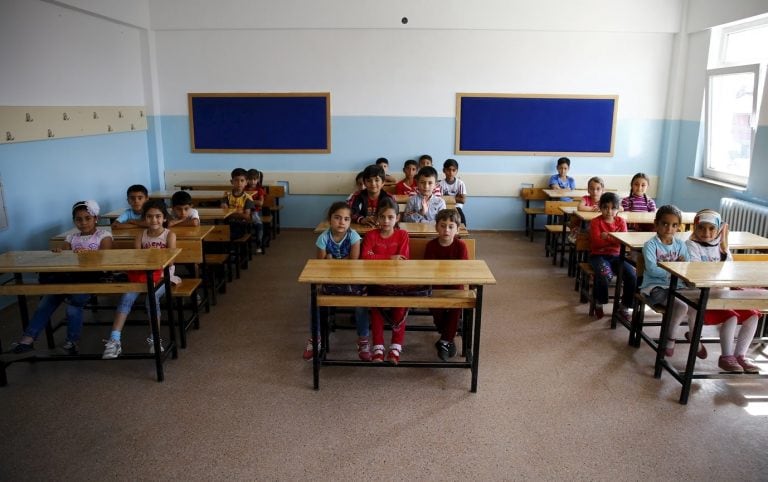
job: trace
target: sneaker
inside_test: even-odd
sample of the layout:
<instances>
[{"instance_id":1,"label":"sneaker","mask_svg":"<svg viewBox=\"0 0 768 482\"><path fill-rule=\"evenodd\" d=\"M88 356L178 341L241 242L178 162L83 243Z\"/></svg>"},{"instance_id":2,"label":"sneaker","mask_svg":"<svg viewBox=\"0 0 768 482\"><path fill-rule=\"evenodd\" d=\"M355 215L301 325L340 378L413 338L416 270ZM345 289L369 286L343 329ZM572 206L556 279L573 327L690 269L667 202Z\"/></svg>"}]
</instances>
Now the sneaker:
<instances>
[{"instance_id":1,"label":"sneaker","mask_svg":"<svg viewBox=\"0 0 768 482\"><path fill-rule=\"evenodd\" d=\"M372 362L376 363L380 363L384 361L384 346L382 345L374 345L372 348Z\"/></svg>"},{"instance_id":2,"label":"sneaker","mask_svg":"<svg viewBox=\"0 0 768 482\"><path fill-rule=\"evenodd\" d=\"M60 350L69 355L75 355L79 354L79 348L77 343L69 340L66 340L64 344L60 347Z\"/></svg>"},{"instance_id":3,"label":"sneaker","mask_svg":"<svg viewBox=\"0 0 768 482\"><path fill-rule=\"evenodd\" d=\"M731 355L732 356L719 356L718 367L727 372L736 373L743 373L744 370L737 360L736 357Z\"/></svg>"},{"instance_id":4,"label":"sneaker","mask_svg":"<svg viewBox=\"0 0 768 482\"><path fill-rule=\"evenodd\" d=\"M309 361L313 359L313 339L309 338L306 345L302 355L302 358L307 361ZM321 345L319 341L318 342L318 349L320 349Z\"/></svg>"},{"instance_id":5,"label":"sneaker","mask_svg":"<svg viewBox=\"0 0 768 482\"><path fill-rule=\"evenodd\" d=\"M256 254L262 254L263 252L262 248L256 248L255 251Z\"/></svg>"},{"instance_id":6,"label":"sneaker","mask_svg":"<svg viewBox=\"0 0 768 482\"><path fill-rule=\"evenodd\" d=\"M744 373L755 374L760 372L759 366L755 364L752 360L742 355L735 357L737 362L743 369Z\"/></svg>"},{"instance_id":7,"label":"sneaker","mask_svg":"<svg viewBox=\"0 0 768 482\"><path fill-rule=\"evenodd\" d=\"M395 365L399 364L400 356L402 348L399 344L394 344L390 346L387 356L387 361Z\"/></svg>"},{"instance_id":8,"label":"sneaker","mask_svg":"<svg viewBox=\"0 0 768 482\"><path fill-rule=\"evenodd\" d=\"M602 306L598 307L596 307L595 310L594 315L597 320L599 320L604 317L604 311Z\"/></svg>"},{"instance_id":9,"label":"sneaker","mask_svg":"<svg viewBox=\"0 0 768 482\"><path fill-rule=\"evenodd\" d=\"M698 352L697 350L696 356L701 359L706 359L708 355L706 348L703 343L699 343ZM686 332L684 336L690 343L690 332Z\"/></svg>"},{"instance_id":10,"label":"sneaker","mask_svg":"<svg viewBox=\"0 0 768 482\"><path fill-rule=\"evenodd\" d=\"M117 340L109 339L111 340L105 340L105 349L102 356L102 359L115 359L120 355L122 351L121 346L121 342Z\"/></svg>"},{"instance_id":11,"label":"sneaker","mask_svg":"<svg viewBox=\"0 0 768 482\"><path fill-rule=\"evenodd\" d=\"M151 354L155 354L154 344L154 340L151 336L146 339L146 341L148 344L148 353ZM163 340L164 339L160 338L160 352L163 353L164 351Z\"/></svg>"},{"instance_id":12,"label":"sneaker","mask_svg":"<svg viewBox=\"0 0 768 482\"><path fill-rule=\"evenodd\" d=\"M617 314L620 319L627 323L631 323L631 314L628 309L622 306L622 307L618 309Z\"/></svg>"},{"instance_id":13,"label":"sneaker","mask_svg":"<svg viewBox=\"0 0 768 482\"><path fill-rule=\"evenodd\" d=\"M446 361L456 355L457 351L456 347L454 342L447 342L443 340L438 340L435 345L437 351L437 355L442 361Z\"/></svg>"},{"instance_id":14,"label":"sneaker","mask_svg":"<svg viewBox=\"0 0 768 482\"><path fill-rule=\"evenodd\" d=\"M371 354L369 341L367 337L359 337L357 341L357 347L359 359L363 361L371 361L372 357Z\"/></svg>"},{"instance_id":15,"label":"sneaker","mask_svg":"<svg viewBox=\"0 0 768 482\"><path fill-rule=\"evenodd\" d=\"M32 344L18 343L14 343L11 352L14 354L22 354L34 351L34 345Z\"/></svg>"}]
</instances>

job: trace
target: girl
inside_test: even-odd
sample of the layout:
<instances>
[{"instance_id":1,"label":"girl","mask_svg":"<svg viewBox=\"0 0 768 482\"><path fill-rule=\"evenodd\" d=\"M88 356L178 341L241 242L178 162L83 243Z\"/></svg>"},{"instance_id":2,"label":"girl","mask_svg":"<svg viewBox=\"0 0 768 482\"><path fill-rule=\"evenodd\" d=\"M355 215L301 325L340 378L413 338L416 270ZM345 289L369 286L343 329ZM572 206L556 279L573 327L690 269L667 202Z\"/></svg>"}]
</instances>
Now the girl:
<instances>
[{"instance_id":1,"label":"girl","mask_svg":"<svg viewBox=\"0 0 768 482\"><path fill-rule=\"evenodd\" d=\"M649 179L645 173L636 173L631 180L631 190L630 195L622 199L621 206L624 211L637 212L652 212L656 210L656 206L654 200L646 195L649 184Z\"/></svg>"},{"instance_id":2,"label":"girl","mask_svg":"<svg viewBox=\"0 0 768 482\"><path fill-rule=\"evenodd\" d=\"M656 212L654 224L656 235L645 243L642 250L645 267L641 292L648 297L648 302L653 305L660 304L666 306L668 296L670 280L670 273L657 266L660 261L688 261L689 255L686 244L675 236L681 223L682 214L676 206L670 205L664 205ZM672 356L674 352L675 336L678 327L686 315L688 308L685 302L675 297L673 305L670 322L667 332L667 341L659 340L659 349L665 348L665 356ZM678 279L678 288L683 286Z\"/></svg>"},{"instance_id":3,"label":"girl","mask_svg":"<svg viewBox=\"0 0 768 482\"><path fill-rule=\"evenodd\" d=\"M149 200L143 204L142 213L142 218L148 227L135 240L134 249L176 249L176 235L165 226L169 217L164 200ZM127 317L139 293L135 292L123 294L117 307L110 338L106 343L102 359L116 359L121 353L121 333ZM155 291L155 298L157 310L157 320L160 321L160 300L165 292L165 286L161 281L163 270L158 270L153 273L153 280L157 287ZM145 272L129 272L129 281L134 282L146 282ZM170 267L171 283L178 284L181 280L174 273L174 266ZM149 353L155 353L153 336L146 339L149 346ZM161 338L160 343L160 351L164 351ZM149 299L147 299L147 308L149 311Z\"/></svg>"},{"instance_id":4,"label":"girl","mask_svg":"<svg viewBox=\"0 0 768 482\"><path fill-rule=\"evenodd\" d=\"M330 207L328 213L329 228L319 235L316 242L317 250L316 259L358 259L360 255L361 238L355 230L350 229L352 210L345 202L335 202ZM357 343L358 357L364 361L371 361L371 355L369 339L369 322L367 309L362 308L355 308L355 319L358 337ZM364 294L365 287L358 285L322 285L323 294ZM313 357L313 339L309 338L303 354L303 358L310 361Z\"/></svg>"},{"instance_id":5,"label":"girl","mask_svg":"<svg viewBox=\"0 0 768 482\"><path fill-rule=\"evenodd\" d=\"M760 314L758 310L707 310L704 315L704 325L710 325L721 324L720 333L720 341L722 354L719 358L718 366L725 371L739 373L759 373L759 367L751 360L745 357L748 348L752 341ZM690 257L690 261L729 261L733 259L727 245L728 225L722 222L718 212L706 209L698 212L694 219L694 230L686 244ZM702 343L698 348L697 356L703 359L707 357L707 350ZM693 326L696 314L696 310L688 310L689 326ZM738 323L742 325L734 348L734 339ZM688 332L685 338L689 338Z\"/></svg>"},{"instance_id":6,"label":"girl","mask_svg":"<svg viewBox=\"0 0 768 482\"><path fill-rule=\"evenodd\" d=\"M596 212L600 211L599 202L604 189L604 181L599 177L596 176L589 179L587 188L588 194L582 197L582 198L577 209L580 211L592 212ZM576 242L581 226L581 220L576 216L572 216L570 224L570 231L567 239L574 244Z\"/></svg>"},{"instance_id":7,"label":"girl","mask_svg":"<svg viewBox=\"0 0 768 482\"><path fill-rule=\"evenodd\" d=\"M378 259L407 260L409 256L409 237L407 232L396 227L398 215L398 204L390 198L381 198L378 204L376 215L379 228L368 232L363 241L361 259ZM383 333L385 317L392 323L392 337L386 360L394 364L399 362L405 335L405 325L408 308L392 308L387 315L384 309L374 308L371 312L371 326L373 333L372 362L384 362L384 337ZM371 286L371 293L381 295L403 294L403 287L389 286Z\"/></svg>"},{"instance_id":8,"label":"girl","mask_svg":"<svg viewBox=\"0 0 768 482\"><path fill-rule=\"evenodd\" d=\"M68 354L77 354L83 321L83 306L90 300L91 294L76 294L72 295L47 295L43 296L32 318L19 341L12 351L17 354L28 352L34 349L33 342L47 325L51 316L62 302L67 301L66 313L67 319L67 337L61 348ZM72 209L73 220L78 232L66 235L64 249L76 252L104 249L112 249L112 236L110 232L96 228L100 209L96 201L88 200L75 203ZM75 282L97 281L94 279L82 279L78 278ZM92 273L98 277L102 273ZM62 250L54 249L54 253Z\"/></svg>"},{"instance_id":9,"label":"girl","mask_svg":"<svg viewBox=\"0 0 768 482\"><path fill-rule=\"evenodd\" d=\"M588 261L595 271L595 315L598 320L604 316L603 304L608 303L608 284L614 273L620 266L622 259L619 255L620 249L619 243L607 234L611 232L627 232L625 220L617 215L619 208L619 198L614 192L603 193L599 200L599 208L602 215L590 221L590 241L591 253ZM629 308L633 304L636 282L636 276L634 268L624 260L622 283L623 282L622 303L618 313L627 323L630 319Z\"/></svg>"}]
</instances>

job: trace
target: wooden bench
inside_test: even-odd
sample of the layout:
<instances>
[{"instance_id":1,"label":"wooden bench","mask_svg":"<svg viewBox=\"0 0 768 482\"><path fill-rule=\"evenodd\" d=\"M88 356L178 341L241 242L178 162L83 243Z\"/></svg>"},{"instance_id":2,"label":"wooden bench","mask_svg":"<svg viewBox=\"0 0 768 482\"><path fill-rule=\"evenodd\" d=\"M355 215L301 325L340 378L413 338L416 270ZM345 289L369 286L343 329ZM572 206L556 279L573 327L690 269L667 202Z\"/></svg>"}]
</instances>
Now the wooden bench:
<instances>
[{"instance_id":1,"label":"wooden bench","mask_svg":"<svg viewBox=\"0 0 768 482\"><path fill-rule=\"evenodd\" d=\"M554 266L556 263L558 250L561 254L560 266L564 267L564 253L567 233L571 230L562 222L557 222L564 214L560 208L568 206L578 206L580 201L545 201L545 214L547 217L547 223L545 227L546 234L545 251L546 256L552 255L552 261Z\"/></svg>"},{"instance_id":2,"label":"wooden bench","mask_svg":"<svg viewBox=\"0 0 768 482\"><path fill-rule=\"evenodd\" d=\"M531 206L531 201L545 201L549 198L544 191L544 188L538 188L530 187L528 188L522 188L520 192L520 196L524 203L523 209L525 218L525 235L530 237L530 241L533 242L535 227L535 222L536 216L545 214L544 206Z\"/></svg>"},{"instance_id":3,"label":"wooden bench","mask_svg":"<svg viewBox=\"0 0 768 482\"><path fill-rule=\"evenodd\" d=\"M274 228L273 235L280 234L280 212L283 206L280 203L280 198L285 197L285 187L281 185L266 185L265 188L267 195L271 197L271 201L269 205L265 196L264 206L266 206L271 212L267 214L273 215L274 219L272 223L271 223Z\"/></svg>"}]
</instances>

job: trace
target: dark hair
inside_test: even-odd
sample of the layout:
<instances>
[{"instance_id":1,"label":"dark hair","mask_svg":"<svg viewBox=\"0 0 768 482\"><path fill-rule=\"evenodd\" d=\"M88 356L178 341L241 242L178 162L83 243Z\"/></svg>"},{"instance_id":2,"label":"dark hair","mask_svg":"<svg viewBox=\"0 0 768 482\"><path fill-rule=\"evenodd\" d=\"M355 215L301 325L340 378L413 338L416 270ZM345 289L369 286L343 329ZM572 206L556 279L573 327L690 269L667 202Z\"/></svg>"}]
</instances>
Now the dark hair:
<instances>
[{"instance_id":1,"label":"dark hair","mask_svg":"<svg viewBox=\"0 0 768 482\"><path fill-rule=\"evenodd\" d=\"M356 176L355 181L362 179L364 180L364 171L359 171Z\"/></svg>"},{"instance_id":2,"label":"dark hair","mask_svg":"<svg viewBox=\"0 0 768 482\"><path fill-rule=\"evenodd\" d=\"M403 168L405 168L410 165L412 165L416 167L418 167L418 162L412 159L409 159L404 162Z\"/></svg>"},{"instance_id":3,"label":"dark hair","mask_svg":"<svg viewBox=\"0 0 768 482\"><path fill-rule=\"evenodd\" d=\"M430 162L432 161L432 157L431 156L427 154L424 154L420 156L418 160L419 162L419 163L423 160L429 160Z\"/></svg>"},{"instance_id":4,"label":"dark hair","mask_svg":"<svg viewBox=\"0 0 768 482\"><path fill-rule=\"evenodd\" d=\"M177 191L172 195L171 200L171 206L176 207L174 206L192 205L192 198L190 194L186 191Z\"/></svg>"},{"instance_id":5,"label":"dark hair","mask_svg":"<svg viewBox=\"0 0 768 482\"><path fill-rule=\"evenodd\" d=\"M435 167L429 166L425 166L418 170L418 172L416 178L419 179L422 177L434 177L437 181L438 175L437 170L433 168Z\"/></svg>"},{"instance_id":6,"label":"dark hair","mask_svg":"<svg viewBox=\"0 0 768 482\"><path fill-rule=\"evenodd\" d=\"M162 226L165 226L169 217L169 214L165 202L161 199L150 199L143 204L142 209L142 218L145 218L149 210L154 208L160 210L165 220Z\"/></svg>"},{"instance_id":7,"label":"dark hair","mask_svg":"<svg viewBox=\"0 0 768 482\"><path fill-rule=\"evenodd\" d=\"M570 159L567 157L560 157L557 161L557 166L564 164L568 165L570 168L571 163Z\"/></svg>"},{"instance_id":8,"label":"dark hair","mask_svg":"<svg viewBox=\"0 0 768 482\"><path fill-rule=\"evenodd\" d=\"M655 216L654 223L658 223L664 215L668 215L670 214L675 215L678 219L678 223L682 223L682 214L679 208L674 205L664 205L659 207L657 211Z\"/></svg>"},{"instance_id":9,"label":"dark hair","mask_svg":"<svg viewBox=\"0 0 768 482\"><path fill-rule=\"evenodd\" d=\"M461 218L459 212L455 209L442 209L436 214L435 221L436 223L442 221L451 221L460 226Z\"/></svg>"},{"instance_id":10,"label":"dark hair","mask_svg":"<svg viewBox=\"0 0 768 482\"><path fill-rule=\"evenodd\" d=\"M342 209L347 209L351 212L351 208L346 202L342 201L337 201L332 204L328 210L327 214L327 218L329 221L334 213Z\"/></svg>"},{"instance_id":11,"label":"dark hair","mask_svg":"<svg viewBox=\"0 0 768 482\"><path fill-rule=\"evenodd\" d=\"M247 177L247 172L245 169L241 168L236 168L231 171L231 179L233 179L240 176L248 178Z\"/></svg>"},{"instance_id":12,"label":"dark hair","mask_svg":"<svg viewBox=\"0 0 768 482\"><path fill-rule=\"evenodd\" d=\"M383 182L385 179L385 174L383 168L377 165L373 164L366 167L363 171L363 179L366 180L376 177L379 177Z\"/></svg>"},{"instance_id":13,"label":"dark hair","mask_svg":"<svg viewBox=\"0 0 768 482\"><path fill-rule=\"evenodd\" d=\"M376 165L385 164L388 166L389 166L389 162L387 158L383 157L379 157L375 162Z\"/></svg>"},{"instance_id":14,"label":"dark hair","mask_svg":"<svg viewBox=\"0 0 768 482\"><path fill-rule=\"evenodd\" d=\"M380 214L380 213L387 209L393 209L396 215L400 214L399 213L399 209L398 204L393 198L389 197L379 198L376 213L377 218Z\"/></svg>"},{"instance_id":15,"label":"dark hair","mask_svg":"<svg viewBox=\"0 0 768 482\"><path fill-rule=\"evenodd\" d=\"M458 170L459 169L459 165L457 161L455 159L449 158L444 162L443 167L444 169L450 167L454 167Z\"/></svg>"},{"instance_id":16,"label":"dark hair","mask_svg":"<svg viewBox=\"0 0 768 482\"><path fill-rule=\"evenodd\" d=\"M130 196L131 193L139 192L144 194L144 195L148 197L148 191L146 187L140 184L135 184L133 185L132 185L127 189L126 196Z\"/></svg>"},{"instance_id":17,"label":"dark hair","mask_svg":"<svg viewBox=\"0 0 768 482\"><path fill-rule=\"evenodd\" d=\"M648 177L645 173L639 172L632 177L630 184L630 188L636 179L643 179L650 184L650 181Z\"/></svg>"},{"instance_id":18,"label":"dark hair","mask_svg":"<svg viewBox=\"0 0 768 482\"><path fill-rule=\"evenodd\" d=\"M262 172L257 170L258 169L249 169L246 173L246 178L249 179L255 179L259 181L260 185L263 179L263 174Z\"/></svg>"},{"instance_id":19,"label":"dark hair","mask_svg":"<svg viewBox=\"0 0 768 482\"><path fill-rule=\"evenodd\" d=\"M599 207L601 208L605 207L609 204L612 204L614 208L618 209L621 205L619 197L616 193L612 192L604 192L601 196L599 200Z\"/></svg>"},{"instance_id":20,"label":"dark hair","mask_svg":"<svg viewBox=\"0 0 768 482\"><path fill-rule=\"evenodd\" d=\"M86 203L86 201L78 201L73 205L72 210L72 214L73 220L75 217L77 212L81 210L86 210L87 213L88 211L88 207Z\"/></svg>"},{"instance_id":21,"label":"dark hair","mask_svg":"<svg viewBox=\"0 0 768 482\"><path fill-rule=\"evenodd\" d=\"M604 188L604 183L603 179L597 176L593 176L588 180L587 187L593 182L597 182L598 183Z\"/></svg>"}]
</instances>

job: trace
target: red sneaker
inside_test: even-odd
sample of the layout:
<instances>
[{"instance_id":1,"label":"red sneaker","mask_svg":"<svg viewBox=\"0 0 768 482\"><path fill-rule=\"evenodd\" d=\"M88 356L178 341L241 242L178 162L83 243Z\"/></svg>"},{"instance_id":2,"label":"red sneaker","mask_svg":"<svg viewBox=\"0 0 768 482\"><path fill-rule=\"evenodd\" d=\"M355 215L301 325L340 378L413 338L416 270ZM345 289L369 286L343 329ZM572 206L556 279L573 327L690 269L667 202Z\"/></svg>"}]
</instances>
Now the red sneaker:
<instances>
[{"instance_id":1,"label":"red sneaker","mask_svg":"<svg viewBox=\"0 0 768 482\"><path fill-rule=\"evenodd\" d=\"M371 361L372 358L369 341L367 337L359 337L357 341L357 347L359 359L363 361Z\"/></svg>"},{"instance_id":2,"label":"red sneaker","mask_svg":"<svg viewBox=\"0 0 768 482\"><path fill-rule=\"evenodd\" d=\"M699 343L699 345L698 350L696 354L698 358L702 359L706 359L708 355L706 348L703 343ZM690 343L690 332L686 332L684 336Z\"/></svg>"},{"instance_id":3,"label":"red sneaker","mask_svg":"<svg viewBox=\"0 0 768 482\"><path fill-rule=\"evenodd\" d=\"M739 365L743 368L744 373L755 374L760 372L759 366L755 364L752 360L742 355L736 356L736 360Z\"/></svg>"},{"instance_id":4,"label":"red sneaker","mask_svg":"<svg viewBox=\"0 0 768 482\"><path fill-rule=\"evenodd\" d=\"M599 320L603 318L604 316L604 311L603 307L597 307L596 306L594 315L597 320Z\"/></svg>"},{"instance_id":5,"label":"red sneaker","mask_svg":"<svg viewBox=\"0 0 768 482\"><path fill-rule=\"evenodd\" d=\"M394 344L390 346L387 356L387 361L395 365L399 364L400 356L402 348L400 345Z\"/></svg>"},{"instance_id":6,"label":"red sneaker","mask_svg":"<svg viewBox=\"0 0 768 482\"><path fill-rule=\"evenodd\" d=\"M382 345L374 345L372 348L372 359L371 357L372 362L376 363L380 363L384 361L384 346Z\"/></svg>"},{"instance_id":7,"label":"red sneaker","mask_svg":"<svg viewBox=\"0 0 768 482\"><path fill-rule=\"evenodd\" d=\"M736 373L743 373L743 369L741 365L737 361L736 357L731 355L732 356L720 356L718 363L719 368L727 372Z\"/></svg>"},{"instance_id":8,"label":"red sneaker","mask_svg":"<svg viewBox=\"0 0 768 482\"><path fill-rule=\"evenodd\" d=\"M309 338L306 345L302 355L302 357L305 361L309 361L313 359L313 339ZM318 350L320 350L321 346L320 342L318 340Z\"/></svg>"}]
</instances>

